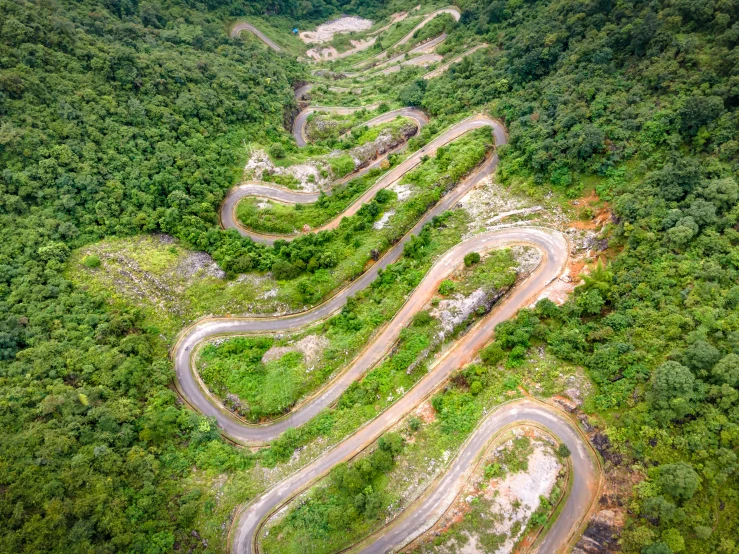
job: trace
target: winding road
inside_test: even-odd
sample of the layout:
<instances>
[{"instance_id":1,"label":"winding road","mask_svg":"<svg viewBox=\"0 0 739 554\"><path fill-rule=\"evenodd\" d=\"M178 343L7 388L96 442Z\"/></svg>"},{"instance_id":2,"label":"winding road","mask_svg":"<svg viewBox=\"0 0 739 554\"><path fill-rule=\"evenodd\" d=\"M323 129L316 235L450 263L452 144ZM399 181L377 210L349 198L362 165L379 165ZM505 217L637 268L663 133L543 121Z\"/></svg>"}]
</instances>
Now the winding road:
<instances>
[{"instance_id":1,"label":"winding road","mask_svg":"<svg viewBox=\"0 0 739 554\"><path fill-rule=\"evenodd\" d=\"M428 372L406 394L333 448L250 502L237 516L230 531L230 549L237 554L256 554L259 530L268 517L331 470L337 464L354 457L441 387L454 372L470 362L493 337L496 324L507 320L538 297L545 287L562 273L568 260L569 246L563 234L553 229L528 226L512 226L478 234L455 246L440 257L394 317L338 376L284 417L263 425L251 425L234 415L206 390L193 365L199 348L215 336L297 330L320 321L338 312L352 295L370 285L380 271L401 257L405 243L436 215L450 209L497 166L498 157L495 149L486 160L426 213L410 232L362 275L321 304L309 310L282 317L206 318L184 330L172 350L178 391L193 408L215 418L224 435L239 443L253 445L272 441L288 428L302 425L336 402L349 385L364 375L388 354L401 331L437 291L440 282L463 263L464 255L523 244L540 250L543 259L532 273L515 286L495 307L435 362ZM534 550L546 554L561 552L573 541L592 507L601 482L600 462L575 422L567 414L533 398L504 403L482 419L441 478L395 520L354 547L356 551L377 553L393 551L407 544L433 524L451 504L477 458L495 436L512 425L530 422L543 426L569 447L572 453L573 486L561 512ZM453 126L389 172L340 215L320 228L334 228L343 216L352 215L379 190L394 183L421 162L421 158L475 128L491 127L497 147L508 140L503 126L486 116L476 115ZM222 205L221 218L223 224L264 243L276 239L239 228L233 215L237 200L246 196L261 196L284 202L313 202L318 196L262 183L246 183L232 190ZM232 35L248 29L279 52L280 48L247 23L233 27ZM302 138L307 115L295 125Z\"/></svg>"},{"instance_id":2,"label":"winding road","mask_svg":"<svg viewBox=\"0 0 739 554\"><path fill-rule=\"evenodd\" d=\"M454 6L440 9L427 15L424 19L402 38L397 42L385 50L370 58L354 65L353 68L361 68L367 65L371 65L385 58L391 50L407 43L412 39L414 34L439 15L446 13L450 14L456 21L460 21L461 15L460 10Z\"/></svg>"},{"instance_id":3,"label":"winding road","mask_svg":"<svg viewBox=\"0 0 739 554\"><path fill-rule=\"evenodd\" d=\"M247 22L238 22L233 25L230 32L230 36L234 38L238 37L243 31L247 31L253 34L269 47L276 52L282 52L282 48L279 46L261 31L253 25Z\"/></svg>"},{"instance_id":4,"label":"winding road","mask_svg":"<svg viewBox=\"0 0 739 554\"><path fill-rule=\"evenodd\" d=\"M496 145L505 144L507 139L504 129L499 123L484 115L476 115L460 122L443 132L425 146L414 153L379 179L350 205L333 219L310 231L315 232L337 228L343 218L353 215L366 203L372 199L380 189L386 188L397 182L406 174L422 162L424 156L433 156L438 149L452 142L461 136L475 129L489 126L493 129ZM313 202L317 197L310 193L301 193L266 183L250 182L236 187L230 191L222 205L220 213L221 222L224 228L235 228L244 236L248 236L254 240L272 245L277 240L293 240L297 235L267 235L244 228L234 213L239 201L247 196L257 196L279 201L300 203ZM478 182L468 178L454 190L465 193ZM490 168L491 164L498 163L495 154L491 154L483 167ZM380 163L381 158L362 171L365 172ZM384 114L371 121L380 121L388 114ZM408 114L414 109L404 108ZM447 202L443 201L440 205L447 206ZM457 198L456 194L446 196ZM352 178L359 176L353 173Z\"/></svg>"}]
</instances>

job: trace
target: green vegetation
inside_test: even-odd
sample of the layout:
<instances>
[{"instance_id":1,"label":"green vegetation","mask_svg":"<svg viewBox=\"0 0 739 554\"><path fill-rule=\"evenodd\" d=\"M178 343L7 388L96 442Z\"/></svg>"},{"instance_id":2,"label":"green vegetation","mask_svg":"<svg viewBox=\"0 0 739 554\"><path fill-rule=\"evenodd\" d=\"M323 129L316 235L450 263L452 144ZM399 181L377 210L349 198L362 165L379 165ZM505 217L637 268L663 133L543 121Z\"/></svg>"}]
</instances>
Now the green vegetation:
<instances>
[{"instance_id":1,"label":"green vegetation","mask_svg":"<svg viewBox=\"0 0 739 554\"><path fill-rule=\"evenodd\" d=\"M447 13L438 15L423 27L415 32L411 41L407 44L412 48L413 46L437 37L444 33L448 33L455 27L457 23L453 17Z\"/></svg>"},{"instance_id":2,"label":"green vegetation","mask_svg":"<svg viewBox=\"0 0 739 554\"><path fill-rule=\"evenodd\" d=\"M198 362L198 370L205 384L232 410L251 421L265 420L287 413L300 398L313 393L350 362L386 322L396 314L422 275L414 272L412 276L395 275L398 270L394 264L380 277L387 281L383 287L372 287L351 299L342 313L300 333L277 340L262 336L219 339L205 347ZM509 251L495 251L481 264L473 268L467 268L454 275L465 295L481 287L490 298L495 298L515 282L514 260ZM392 355L392 370L417 367L415 358L427 358L434 340L443 335L441 321L422 310L413 319L412 323L402 331L397 350ZM456 335L486 312L493 301L489 301L467 319L458 324ZM425 273L433 259L426 255L417 269ZM263 361L264 354L276 347L281 348L279 356L270 356L269 361ZM306 342L313 347L300 347Z\"/></svg>"},{"instance_id":3,"label":"green vegetation","mask_svg":"<svg viewBox=\"0 0 739 554\"><path fill-rule=\"evenodd\" d=\"M489 129L479 129L465 135L439 151L435 159L426 160L416 169L404 177L400 184L413 184L413 193L410 198L400 202L392 191L384 190L378 191L373 202L359 210L369 216L368 223L373 221L383 213L391 210L396 213L387 225L394 230L395 237L402 236L403 230L410 227L398 226L399 221L416 222L411 218L420 216L428 205L435 203L443 191L450 187L473 169L484 157L491 144ZM237 208L237 217L244 226L255 231L277 234L291 234L307 225L313 229L331 220L351 205L356 199L376 182L382 173L379 169L373 169L366 175L335 187L330 195L322 194L316 203L290 206L276 202L266 202L258 198L241 200ZM329 240L351 244L352 226L342 224L337 232L333 232ZM352 159L345 155L347 165L354 167ZM343 251L338 260L349 254ZM346 222L354 220L347 217Z\"/></svg>"},{"instance_id":4,"label":"green vegetation","mask_svg":"<svg viewBox=\"0 0 739 554\"><path fill-rule=\"evenodd\" d=\"M567 474L567 470L560 470L557 480L548 497L540 496L538 508L526 519L519 519L520 500L515 500L509 508L503 510L497 500L500 492L495 485L504 480L507 474L511 475L528 470L528 461L533 451L532 441L525 436L516 438L514 434L508 432L494 439L483 459L485 463L474 472L469 482L476 484L474 488L468 486L467 492L472 493L457 500L463 507L461 518L456 518L440 533L432 532L430 537L411 551L417 554L456 551L469 544L473 544L487 552L495 552L510 538L515 546L530 531L547 523L553 507L562 496ZM507 532L500 532L501 524L504 530L511 517L516 519ZM540 447L550 448L541 438L537 438Z\"/></svg>"},{"instance_id":5,"label":"green vegetation","mask_svg":"<svg viewBox=\"0 0 739 554\"><path fill-rule=\"evenodd\" d=\"M376 450L347 464L343 463L334 467L326 480L326 485L313 489L301 504L276 525L270 528L269 535L262 539L262 545L266 552L283 553L304 553L306 544L310 544L315 553L333 552L358 540L387 516L387 500L391 492L388 488L387 474L394 468L397 458L404 450L403 436L393 433L388 433L379 439Z\"/></svg>"},{"instance_id":6,"label":"green vegetation","mask_svg":"<svg viewBox=\"0 0 739 554\"><path fill-rule=\"evenodd\" d=\"M397 353L349 390L338 405L259 453L239 452L221 440L212 422L182 407L168 387L173 374L164 343L188 317L264 304L251 287L214 277L181 281L157 298L145 298L146 287L118 293L110 264L139 277L100 245L141 243L129 236L165 232L180 243L156 246L140 258L155 278L175 267L187 248L209 253L230 279L241 273L271 271L278 281L263 280L258 294L279 287L277 299L290 309L313 303L362 270L372 257L400 235L479 158L479 147L443 152L405 178L416 194L383 230L370 229L381 213L379 199L334 232L267 247L218 228L217 210L227 190L240 178L247 144L264 145L279 164L327 153L328 143L297 153L284 124L295 107L292 84L308 76L291 54L276 55L251 37L234 42L224 32L230 20L269 15L272 37L346 11L380 20L402 4L210 0L206 3L99 0L40 2L0 0L0 233L0 519L0 550L15 552L158 552L219 550L224 546L222 528L235 506L266 486L248 470L256 463L273 467L319 436L333 443L373 416L418 379L435 350L423 346L433 325L420 316L399 343ZM470 432L486 407L524 387L544 397L563 389L563 377L579 365L597 386L584 405L609 440L606 465L617 472L625 468L639 480L631 497L622 499L630 514L621 545L626 553L733 553L739 542L739 485L737 478L739 371L739 219L738 4L732 1L576 2L561 0L460 0L463 16L439 51L451 53L485 40L492 45L427 83L418 67L363 83L374 101L423 107L434 120L410 146L415 149L446 124L482 109L507 122L511 143L502 149L498 179L515 191L573 199L592 189L611 205L615 217L600 239L609 243L605 261L560 309L546 300L498 328L496 341L482 352L482 362L463 369L434 399L440 432L456 441ZM375 286L382 290L397 280L412 289L433 257L457 242L465 228L457 213L410 242L402 261L385 271ZM371 324L351 305L335 319L344 329ZM359 60L391 45L413 21L399 23ZM300 373L302 359L279 359L274 370ZM290 402L274 393L267 410ZM302 47L292 38L281 42L296 51Z\"/></svg>"}]
</instances>

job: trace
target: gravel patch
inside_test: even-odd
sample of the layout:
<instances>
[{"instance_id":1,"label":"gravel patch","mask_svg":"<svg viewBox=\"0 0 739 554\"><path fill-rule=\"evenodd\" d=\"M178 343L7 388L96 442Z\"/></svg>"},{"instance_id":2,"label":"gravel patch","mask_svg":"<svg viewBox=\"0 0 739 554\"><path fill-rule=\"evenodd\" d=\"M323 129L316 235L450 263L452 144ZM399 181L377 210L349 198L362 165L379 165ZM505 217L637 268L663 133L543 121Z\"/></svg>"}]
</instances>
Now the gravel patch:
<instances>
[{"instance_id":1,"label":"gravel patch","mask_svg":"<svg viewBox=\"0 0 739 554\"><path fill-rule=\"evenodd\" d=\"M495 532L501 534L506 533L508 537L504 544L497 550L495 554L507 554L512 552L519 534L511 537L511 530L516 522L521 522L522 529L530 517L539 506L541 496L548 497L554 487L561 465L550 449L540 442L536 441L532 443L533 451L528 460L528 470L524 472L508 475L494 487L489 487L485 492L487 497L492 497L493 502L492 511L503 516L495 525Z\"/></svg>"},{"instance_id":2,"label":"gravel patch","mask_svg":"<svg viewBox=\"0 0 739 554\"><path fill-rule=\"evenodd\" d=\"M299 36L304 43L309 44L330 42L333 38L335 34L343 34L353 32L360 32L368 30L372 27L374 21L355 16L345 16L338 19L320 25L313 31L308 31L300 32Z\"/></svg>"},{"instance_id":3,"label":"gravel patch","mask_svg":"<svg viewBox=\"0 0 739 554\"><path fill-rule=\"evenodd\" d=\"M396 193L399 201L404 201L410 197L413 191L411 185L402 185L396 182L396 183L390 186L388 189Z\"/></svg>"},{"instance_id":4,"label":"gravel patch","mask_svg":"<svg viewBox=\"0 0 739 554\"><path fill-rule=\"evenodd\" d=\"M390 218L396 213L395 210L389 210L384 213L380 219L373 224L373 229L378 230L383 229L386 225Z\"/></svg>"},{"instance_id":5,"label":"gravel patch","mask_svg":"<svg viewBox=\"0 0 739 554\"><path fill-rule=\"evenodd\" d=\"M291 176L298 180L298 189L308 192L316 192L322 189L330 183L329 179L322 176L321 171L317 164L313 163L296 164L285 168L276 167L264 150L255 150L244 168L244 177L247 179L252 178L257 180L269 182L272 175Z\"/></svg>"},{"instance_id":6,"label":"gravel patch","mask_svg":"<svg viewBox=\"0 0 739 554\"><path fill-rule=\"evenodd\" d=\"M285 346L273 346L264 354L261 361L264 363L275 360L279 360L284 355L291 352L302 352L305 365L310 367L307 371L311 371L313 367L329 344L329 340L325 336L312 335L308 335L291 345Z\"/></svg>"},{"instance_id":7,"label":"gravel patch","mask_svg":"<svg viewBox=\"0 0 739 554\"><path fill-rule=\"evenodd\" d=\"M480 288L466 296L457 292L452 298L445 299L440 301L437 307L430 311L430 315L440 320L442 327L442 331L439 337L441 341L447 334L452 332L455 327L463 322L479 307L485 305L490 302L489 295L484 289Z\"/></svg>"}]
</instances>

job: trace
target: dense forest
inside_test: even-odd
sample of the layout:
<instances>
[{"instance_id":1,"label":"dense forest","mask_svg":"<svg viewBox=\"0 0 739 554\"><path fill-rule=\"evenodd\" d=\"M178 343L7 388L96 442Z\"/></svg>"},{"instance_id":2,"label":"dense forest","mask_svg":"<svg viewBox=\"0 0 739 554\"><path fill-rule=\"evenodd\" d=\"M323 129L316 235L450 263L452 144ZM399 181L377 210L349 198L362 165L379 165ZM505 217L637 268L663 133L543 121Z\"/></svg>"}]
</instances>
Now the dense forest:
<instances>
[{"instance_id":1,"label":"dense forest","mask_svg":"<svg viewBox=\"0 0 739 554\"><path fill-rule=\"evenodd\" d=\"M218 463L202 455L209 444L222 442L213 423L178 404L169 386L173 369L159 343L157 328L142 328L137 311L112 308L104 298L77 289L62 275L71 250L106 237L165 231L195 249L208 252L227 272L266 271L300 259L306 269L321 247L311 236L272 249L218 228L217 209L244 164L243 140L279 140L286 115L295 110L292 83L306 79L306 68L255 44L232 41L225 32L228 21L250 15L317 22L344 11L374 17L391 9L376 2L188 0L0 0L0 521L0 552L160 552L207 549L191 530L201 498L183 487L182 478L195 467ZM622 538L626 552L739 552L739 483L737 479L739 420L739 2L735 0L576 1L460 0L462 18L454 32L483 39L495 48L467 59L439 78L398 87L397 97L436 116L486 108L507 123L511 144L501 150L500 181L539 195L552 188L569 199L579 198L586 176L613 209L605 260L561 309L546 301L499 327L496 341L483 355L484 363L506 362L511 371L532 343L544 343L558 358L584 366L599 389L586 408L606 421L615 464L636 469L646 477L626 500L632 515ZM224 472L253 463L250 453L231 449Z\"/></svg>"}]
</instances>

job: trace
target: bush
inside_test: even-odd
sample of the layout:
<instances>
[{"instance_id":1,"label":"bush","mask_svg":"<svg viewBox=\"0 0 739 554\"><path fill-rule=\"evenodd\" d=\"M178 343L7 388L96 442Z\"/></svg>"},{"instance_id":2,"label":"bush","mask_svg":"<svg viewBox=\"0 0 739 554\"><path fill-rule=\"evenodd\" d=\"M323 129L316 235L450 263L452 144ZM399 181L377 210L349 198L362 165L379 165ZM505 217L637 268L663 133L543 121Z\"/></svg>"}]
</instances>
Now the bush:
<instances>
[{"instance_id":1,"label":"bush","mask_svg":"<svg viewBox=\"0 0 739 554\"><path fill-rule=\"evenodd\" d=\"M480 254L476 252L469 252L464 258L464 262L465 266L469 267L479 262L481 258Z\"/></svg>"},{"instance_id":2,"label":"bush","mask_svg":"<svg viewBox=\"0 0 739 554\"><path fill-rule=\"evenodd\" d=\"M446 296L452 293L456 290L456 285L453 281L449 280L444 280L440 285L438 291L440 295Z\"/></svg>"},{"instance_id":3,"label":"bush","mask_svg":"<svg viewBox=\"0 0 739 554\"><path fill-rule=\"evenodd\" d=\"M96 268L101 266L101 261L99 257L95 255L90 255L86 257L85 257L83 261L84 265L89 268Z\"/></svg>"},{"instance_id":4,"label":"bush","mask_svg":"<svg viewBox=\"0 0 739 554\"><path fill-rule=\"evenodd\" d=\"M272 266L271 270L274 278L278 280L287 280L296 278L300 273L299 269L289 262L282 260L276 260Z\"/></svg>"},{"instance_id":5,"label":"bush","mask_svg":"<svg viewBox=\"0 0 739 554\"><path fill-rule=\"evenodd\" d=\"M487 365L493 366L497 365L500 361L504 359L506 355L502 348L497 343L493 343L488 346L481 351L480 355L483 362Z\"/></svg>"},{"instance_id":6,"label":"bush","mask_svg":"<svg viewBox=\"0 0 739 554\"><path fill-rule=\"evenodd\" d=\"M274 143L269 149L269 155L274 159L282 159L286 157L286 151L284 147L281 143Z\"/></svg>"},{"instance_id":7,"label":"bush","mask_svg":"<svg viewBox=\"0 0 739 554\"><path fill-rule=\"evenodd\" d=\"M571 453L571 452L567 445L563 443L560 443L557 450L557 455L562 458L570 457Z\"/></svg>"},{"instance_id":8,"label":"bush","mask_svg":"<svg viewBox=\"0 0 739 554\"><path fill-rule=\"evenodd\" d=\"M417 417L411 417L409 421L409 427L411 431L416 432L420 429L422 421Z\"/></svg>"}]
</instances>

